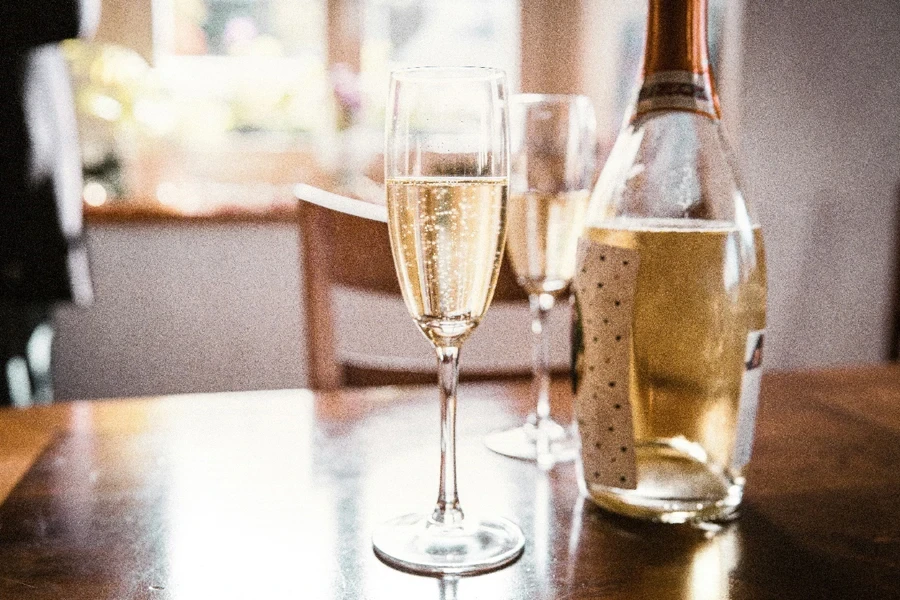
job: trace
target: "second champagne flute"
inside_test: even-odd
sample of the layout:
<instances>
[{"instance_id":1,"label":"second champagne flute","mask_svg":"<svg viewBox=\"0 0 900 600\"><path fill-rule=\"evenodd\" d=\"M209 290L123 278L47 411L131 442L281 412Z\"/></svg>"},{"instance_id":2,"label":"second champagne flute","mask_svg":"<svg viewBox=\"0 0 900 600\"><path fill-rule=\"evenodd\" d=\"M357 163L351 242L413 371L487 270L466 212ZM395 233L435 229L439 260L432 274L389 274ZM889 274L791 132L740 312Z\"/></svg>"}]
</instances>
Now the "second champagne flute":
<instances>
[{"instance_id":1,"label":"second champagne flute","mask_svg":"<svg viewBox=\"0 0 900 600\"><path fill-rule=\"evenodd\" d=\"M554 463L574 460L577 450L577 443L571 431L550 418L550 370L548 316L557 300L567 296L575 268L577 241L583 227L596 168L596 128L593 107L588 97L577 95L522 94L511 97L510 104L511 172L507 248L518 282L528 292L532 316L533 348L533 391L536 407L522 426L495 432L486 437L486 444L491 450L504 455L537 462L542 468L550 468Z\"/></svg>"},{"instance_id":2,"label":"second champagne flute","mask_svg":"<svg viewBox=\"0 0 900 600\"><path fill-rule=\"evenodd\" d=\"M385 166L390 241L403 297L409 313L437 353L441 407L441 460L438 498L433 513L403 515L381 526L373 535L374 550L385 561L399 568L425 574L471 574L496 569L517 559L525 544L520 527L503 518L464 516L457 494L455 453L456 395L460 346L481 320L493 295L503 251L509 169L507 107L504 72L496 69L471 67L449 68L425 67L392 72L387 116Z\"/></svg>"}]
</instances>

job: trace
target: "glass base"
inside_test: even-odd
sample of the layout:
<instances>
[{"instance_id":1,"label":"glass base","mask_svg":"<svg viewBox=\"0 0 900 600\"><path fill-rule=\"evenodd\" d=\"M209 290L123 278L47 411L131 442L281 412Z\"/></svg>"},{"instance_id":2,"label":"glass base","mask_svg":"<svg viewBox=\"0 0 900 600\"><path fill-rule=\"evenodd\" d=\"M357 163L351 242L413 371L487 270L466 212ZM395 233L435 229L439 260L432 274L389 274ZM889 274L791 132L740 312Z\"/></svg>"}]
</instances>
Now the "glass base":
<instances>
[{"instance_id":1,"label":"glass base","mask_svg":"<svg viewBox=\"0 0 900 600\"><path fill-rule=\"evenodd\" d=\"M539 429L535 424L536 418L532 414L526 423L521 426L515 428L493 432L485 437L485 445L491 450L499 454L523 460L534 461L551 466L556 463L568 462L575 459L578 452L577 440L567 429L549 418L542 421ZM539 454L538 450L541 443L545 444L543 452ZM540 442L543 435L544 441Z\"/></svg>"},{"instance_id":2,"label":"glass base","mask_svg":"<svg viewBox=\"0 0 900 600\"><path fill-rule=\"evenodd\" d=\"M743 496L744 478L739 476L732 477L727 471L702 459L705 453L698 445L682 440L669 440L640 444L636 448L638 480L637 488L633 490L586 484L579 460L579 481L583 493L601 508L625 516L667 523L706 522L726 521L735 518Z\"/></svg>"},{"instance_id":3,"label":"glass base","mask_svg":"<svg viewBox=\"0 0 900 600\"><path fill-rule=\"evenodd\" d=\"M452 526L444 526L435 522L425 515L409 514L391 520L381 525L375 532L372 539L375 553L383 561L396 568L418 574L431 575L442 575L446 574L467 575L482 573L498 569L512 563L521 555L524 548L524 536L520 528L509 520L502 518L479 519L467 517L459 524Z\"/></svg>"}]
</instances>

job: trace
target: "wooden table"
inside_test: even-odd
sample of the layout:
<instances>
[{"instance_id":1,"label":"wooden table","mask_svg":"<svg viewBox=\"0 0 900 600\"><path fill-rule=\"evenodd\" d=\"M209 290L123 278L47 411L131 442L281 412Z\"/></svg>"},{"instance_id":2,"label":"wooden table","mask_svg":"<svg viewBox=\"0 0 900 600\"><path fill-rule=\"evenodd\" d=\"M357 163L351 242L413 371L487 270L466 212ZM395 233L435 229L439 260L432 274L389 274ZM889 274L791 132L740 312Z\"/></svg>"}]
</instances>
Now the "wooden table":
<instances>
[{"instance_id":1,"label":"wooden table","mask_svg":"<svg viewBox=\"0 0 900 600\"><path fill-rule=\"evenodd\" d=\"M22 411L0 410L0 568L0 598L52 599L371 599L529 599L900 598L900 366L882 366L856 369L767 375L743 517L717 530L651 525L608 516L579 498L571 465L543 474L531 465L491 454L480 441L489 430L517 422L529 407L524 384L464 385L460 409L460 486L464 510L504 513L521 523L528 540L524 556L510 568L477 577L439 580L400 573L381 563L372 552L369 536L377 523L404 512L431 509L437 485L438 412L435 392L428 388L385 388L317 395L304 390L68 403ZM554 388L564 412L564 387Z\"/></svg>"}]
</instances>

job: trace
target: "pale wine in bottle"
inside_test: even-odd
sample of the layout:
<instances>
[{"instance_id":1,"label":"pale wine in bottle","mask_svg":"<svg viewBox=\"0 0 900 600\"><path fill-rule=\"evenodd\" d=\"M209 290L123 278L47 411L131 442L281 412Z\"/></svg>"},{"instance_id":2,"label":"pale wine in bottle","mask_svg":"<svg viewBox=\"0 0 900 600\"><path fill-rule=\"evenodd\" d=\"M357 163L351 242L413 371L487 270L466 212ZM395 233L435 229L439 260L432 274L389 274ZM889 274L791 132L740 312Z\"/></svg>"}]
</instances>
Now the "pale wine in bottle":
<instances>
[{"instance_id":1,"label":"pale wine in bottle","mask_svg":"<svg viewBox=\"0 0 900 600\"><path fill-rule=\"evenodd\" d=\"M650 0L647 37L640 93L593 192L579 251L574 286L576 298L573 357L577 420L581 441L579 476L582 491L602 508L626 515L666 522L721 520L735 515L743 494L743 468L749 459L758 397L765 323L766 277L761 231L741 192L721 130L719 106L706 54L706 0Z\"/></svg>"}]
</instances>

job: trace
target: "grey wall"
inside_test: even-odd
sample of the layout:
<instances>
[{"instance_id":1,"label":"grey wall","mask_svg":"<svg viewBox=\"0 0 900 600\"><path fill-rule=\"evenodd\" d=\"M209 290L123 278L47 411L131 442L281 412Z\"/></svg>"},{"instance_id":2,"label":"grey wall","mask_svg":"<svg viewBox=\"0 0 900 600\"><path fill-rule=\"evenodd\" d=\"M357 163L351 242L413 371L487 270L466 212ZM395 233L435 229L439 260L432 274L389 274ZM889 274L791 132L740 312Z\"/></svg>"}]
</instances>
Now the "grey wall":
<instances>
[{"instance_id":1,"label":"grey wall","mask_svg":"<svg viewBox=\"0 0 900 600\"><path fill-rule=\"evenodd\" d=\"M56 398L65 399L304 387L308 379L297 230L291 224L241 225L156 225L90 227L88 231L97 301L89 308L63 307L57 311L54 359ZM339 352L346 357L382 356L392 364L423 370L435 369L433 353L399 300L338 289L334 298L337 313ZM531 361L528 306L496 304L462 351L461 368L466 371L528 369ZM568 364L569 313L563 307L551 316L553 363L560 368Z\"/></svg>"},{"instance_id":2,"label":"grey wall","mask_svg":"<svg viewBox=\"0 0 900 600\"><path fill-rule=\"evenodd\" d=\"M87 309L65 307L58 310L54 357L56 396L63 399L216 391L299 387L306 382L306 365L301 342L301 312L296 229L291 225L270 224L262 226L243 225L173 226L91 226L87 234L94 275L96 302Z\"/></svg>"},{"instance_id":3,"label":"grey wall","mask_svg":"<svg viewBox=\"0 0 900 600\"><path fill-rule=\"evenodd\" d=\"M766 234L770 279L768 366L784 368L878 361L885 359L895 256L897 186L900 182L900 4L894 0L847 2L806 0L786 2L748 0L744 13L744 54L740 157L749 196L754 200Z\"/></svg>"}]
</instances>

